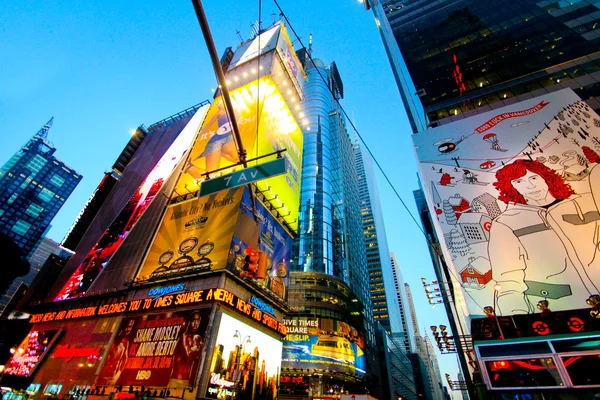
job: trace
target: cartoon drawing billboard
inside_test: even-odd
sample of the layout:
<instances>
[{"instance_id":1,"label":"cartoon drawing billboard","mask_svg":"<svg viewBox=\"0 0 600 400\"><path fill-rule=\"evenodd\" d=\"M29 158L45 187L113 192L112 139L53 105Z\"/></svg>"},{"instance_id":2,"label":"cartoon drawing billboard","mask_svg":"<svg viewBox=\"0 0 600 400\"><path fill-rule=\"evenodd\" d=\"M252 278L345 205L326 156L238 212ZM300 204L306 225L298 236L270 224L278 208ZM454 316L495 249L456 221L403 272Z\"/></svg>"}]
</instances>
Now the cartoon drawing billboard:
<instances>
[{"instance_id":1,"label":"cartoon drawing billboard","mask_svg":"<svg viewBox=\"0 0 600 400\"><path fill-rule=\"evenodd\" d=\"M528 314L548 305L552 311L585 308L589 296L600 293L600 214L600 117L569 88L474 116L415 135L413 139L419 162L420 174L430 210L452 274L462 287L466 306L471 316L484 315L483 307L495 306L497 315Z\"/></svg>"}]
</instances>

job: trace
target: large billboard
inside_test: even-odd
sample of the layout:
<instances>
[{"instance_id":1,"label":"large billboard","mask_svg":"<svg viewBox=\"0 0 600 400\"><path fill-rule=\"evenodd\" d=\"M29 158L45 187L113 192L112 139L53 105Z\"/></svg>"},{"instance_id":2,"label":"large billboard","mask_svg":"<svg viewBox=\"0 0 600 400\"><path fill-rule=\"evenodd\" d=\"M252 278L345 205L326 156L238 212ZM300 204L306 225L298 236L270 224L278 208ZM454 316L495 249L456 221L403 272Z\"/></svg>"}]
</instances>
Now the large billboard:
<instances>
[{"instance_id":1,"label":"large billboard","mask_svg":"<svg viewBox=\"0 0 600 400\"><path fill-rule=\"evenodd\" d=\"M247 188L241 187L234 189L222 191L215 194L169 206L149 252L137 276L143 279L165 277L189 273L228 268L243 279L251 280L284 299L288 280L292 247L292 237L266 209L260 201L256 201L256 219L253 214Z\"/></svg>"},{"instance_id":2,"label":"large billboard","mask_svg":"<svg viewBox=\"0 0 600 400\"><path fill-rule=\"evenodd\" d=\"M124 318L109 351L105 362L98 378L97 384L115 386L122 385L167 386L174 388L193 387L201 358L210 310L206 309L173 312Z\"/></svg>"},{"instance_id":3,"label":"large billboard","mask_svg":"<svg viewBox=\"0 0 600 400\"><path fill-rule=\"evenodd\" d=\"M302 158L303 135L299 126L278 88L270 76L249 83L230 92L241 137L248 159L286 149L282 154L286 161L286 174L269 178L258 183L259 190L274 204L280 214L292 229L296 230L298 213L300 188L299 184ZM233 138L231 125L226 113L222 97L217 97L210 109L199 133L196 138L186 165L173 192L173 197L177 198L198 190L202 181L206 179L206 173L224 168L212 176L230 173L242 167L233 165L239 161L236 145ZM269 160L269 157L249 163L249 167Z\"/></svg>"},{"instance_id":4,"label":"large billboard","mask_svg":"<svg viewBox=\"0 0 600 400\"><path fill-rule=\"evenodd\" d=\"M26 377L30 377L51 347L58 336L59 330L31 330L23 341L15 350L12 356L5 366L3 373L5 374Z\"/></svg>"},{"instance_id":5,"label":"large billboard","mask_svg":"<svg viewBox=\"0 0 600 400\"><path fill-rule=\"evenodd\" d=\"M352 374L364 375L366 370L366 362L364 352L364 338L355 328L344 322L336 320L323 318L293 317L284 321L288 329L288 334L284 340L282 360L282 367L326 370Z\"/></svg>"},{"instance_id":6,"label":"large billboard","mask_svg":"<svg viewBox=\"0 0 600 400\"><path fill-rule=\"evenodd\" d=\"M423 185L438 234L453 277L462 287L469 315L484 316L483 307L494 306L498 315L529 314L546 307L546 301L552 311L585 308L587 297L600 292L599 206L600 202L600 117L569 88L474 116L418 134L414 138Z\"/></svg>"},{"instance_id":7,"label":"large billboard","mask_svg":"<svg viewBox=\"0 0 600 400\"><path fill-rule=\"evenodd\" d=\"M281 361L282 345L280 341L262 332L247 325L236 318L224 313L222 316L209 369L209 382L206 394L206 398L221 399L242 399L271 400L277 398Z\"/></svg>"},{"instance_id":8,"label":"large billboard","mask_svg":"<svg viewBox=\"0 0 600 400\"><path fill-rule=\"evenodd\" d=\"M85 257L84 261L80 264L58 294L55 300L63 300L84 295L96 278L108 263L113 255L117 250L153 199L160 190L163 184L189 148L191 142L201 123L206 111L206 106L196 112L196 113L177 137L116 218Z\"/></svg>"}]
</instances>

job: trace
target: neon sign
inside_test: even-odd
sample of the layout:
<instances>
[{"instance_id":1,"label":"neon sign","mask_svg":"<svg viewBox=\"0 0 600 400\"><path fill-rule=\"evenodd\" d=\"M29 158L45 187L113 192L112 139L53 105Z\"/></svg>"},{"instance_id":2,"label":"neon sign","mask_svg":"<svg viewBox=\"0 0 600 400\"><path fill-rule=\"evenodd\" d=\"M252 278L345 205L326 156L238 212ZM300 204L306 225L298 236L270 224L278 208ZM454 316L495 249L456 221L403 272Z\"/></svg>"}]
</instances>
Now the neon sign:
<instances>
[{"instance_id":1,"label":"neon sign","mask_svg":"<svg viewBox=\"0 0 600 400\"><path fill-rule=\"evenodd\" d=\"M225 304L250 317L271 329L283 335L287 334L288 330L286 325L262 310L256 305L244 300L222 287L174 294L168 294L153 298L149 297L142 299L116 302L99 306L79 307L31 315L30 324L39 323L119 314L130 312L148 311L177 306L209 302L217 302Z\"/></svg>"},{"instance_id":2,"label":"neon sign","mask_svg":"<svg viewBox=\"0 0 600 400\"><path fill-rule=\"evenodd\" d=\"M53 358L65 358L65 362L68 362L77 357L82 357L98 359L101 357L102 346L90 347L76 347L78 346L69 347L69 344L65 344L63 345L58 345L53 355Z\"/></svg>"},{"instance_id":3,"label":"neon sign","mask_svg":"<svg viewBox=\"0 0 600 400\"><path fill-rule=\"evenodd\" d=\"M148 296L156 298L167 294L179 292L183 292L185 289L185 284L177 284L175 285L159 287L155 287L151 288L148 292Z\"/></svg>"}]
</instances>

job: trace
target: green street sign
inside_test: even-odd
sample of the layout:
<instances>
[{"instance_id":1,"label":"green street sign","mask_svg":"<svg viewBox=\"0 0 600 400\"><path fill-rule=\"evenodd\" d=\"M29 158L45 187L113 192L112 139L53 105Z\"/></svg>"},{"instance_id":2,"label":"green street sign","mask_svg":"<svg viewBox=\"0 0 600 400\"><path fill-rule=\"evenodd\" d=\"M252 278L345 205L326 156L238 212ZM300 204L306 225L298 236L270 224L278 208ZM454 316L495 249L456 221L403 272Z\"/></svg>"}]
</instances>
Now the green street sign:
<instances>
[{"instance_id":1,"label":"green street sign","mask_svg":"<svg viewBox=\"0 0 600 400\"><path fill-rule=\"evenodd\" d=\"M232 173L208 180L201 183L199 198L222 190L229 189L244 185L278 175L284 174L286 171L284 158L280 158L275 160L251 167L239 170Z\"/></svg>"}]
</instances>

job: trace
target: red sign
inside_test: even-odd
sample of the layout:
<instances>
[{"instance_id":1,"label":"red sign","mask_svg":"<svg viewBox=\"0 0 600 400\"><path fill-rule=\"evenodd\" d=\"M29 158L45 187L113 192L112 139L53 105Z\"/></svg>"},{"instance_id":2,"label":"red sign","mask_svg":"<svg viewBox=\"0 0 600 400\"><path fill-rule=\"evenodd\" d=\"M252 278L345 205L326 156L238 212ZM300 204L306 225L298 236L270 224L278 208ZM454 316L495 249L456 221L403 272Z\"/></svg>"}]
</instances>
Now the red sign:
<instances>
[{"instance_id":1,"label":"red sign","mask_svg":"<svg viewBox=\"0 0 600 400\"><path fill-rule=\"evenodd\" d=\"M526 116L532 114L541 110L550 103L542 101L540 103L528 109L524 110L504 113L496 116L475 129L475 132L482 133L492 128L503 121L510 118Z\"/></svg>"},{"instance_id":2,"label":"red sign","mask_svg":"<svg viewBox=\"0 0 600 400\"><path fill-rule=\"evenodd\" d=\"M111 346L107 360L102 369L98 379L98 384L115 386L122 385L185 387L192 386L201 360L200 358L204 345L203 341L208 323L210 309L197 310L141 316L130 318L125 318L122 322L117 335Z\"/></svg>"},{"instance_id":3,"label":"red sign","mask_svg":"<svg viewBox=\"0 0 600 400\"><path fill-rule=\"evenodd\" d=\"M53 358L65 358L65 362L68 362L74 358L78 357L82 357L98 359L101 357L102 346L92 347L76 347L78 346L69 347L69 344L65 344L63 345L58 345L53 355Z\"/></svg>"}]
</instances>

